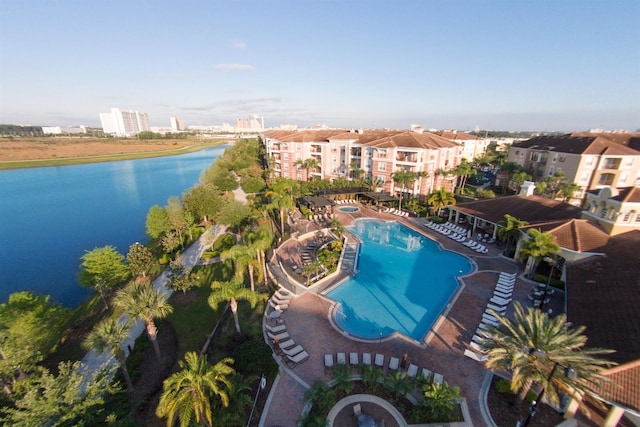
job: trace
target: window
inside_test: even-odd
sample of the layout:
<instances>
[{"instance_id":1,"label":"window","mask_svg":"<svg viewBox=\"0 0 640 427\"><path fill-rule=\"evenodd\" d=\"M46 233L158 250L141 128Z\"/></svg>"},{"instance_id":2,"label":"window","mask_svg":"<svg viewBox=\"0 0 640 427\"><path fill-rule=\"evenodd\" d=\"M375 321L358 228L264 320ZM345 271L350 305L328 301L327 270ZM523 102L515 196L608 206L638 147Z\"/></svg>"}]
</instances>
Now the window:
<instances>
[{"instance_id":1,"label":"window","mask_svg":"<svg viewBox=\"0 0 640 427\"><path fill-rule=\"evenodd\" d=\"M623 217L623 222L628 222L631 216L632 212L633 211L629 211L625 213Z\"/></svg>"},{"instance_id":2,"label":"window","mask_svg":"<svg viewBox=\"0 0 640 427\"><path fill-rule=\"evenodd\" d=\"M385 149L378 149L378 157L382 158L386 158L387 154L387 150Z\"/></svg>"},{"instance_id":3,"label":"window","mask_svg":"<svg viewBox=\"0 0 640 427\"><path fill-rule=\"evenodd\" d=\"M612 169L616 170L620 168L619 167L621 163L621 158L606 158L603 163L603 169Z\"/></svg>"},{"instance_id":4,"label":"window","mask_svg":"<svg viewBox=\"0 0 640 427\"><path fill-rule=\"evenodd\" d=\"M627 158L625 161L624 165L628 167L634 166L633 165L633 158Z\"/></svg>"},{"instance_id":5,"label":"window","mask_svg":"<svg viewBox=\"0 0 640 427\"><path fill-rule=\"evenodd\" d=\"M332 156L332 163L337 163L337 156Z\"/></svg>"},{"instance_id":6,"label":"window","mask_svg":"<svg viewBox=\"0 0 640 427\"><path fill-rule=\"evenodd\" d=\"M584 172L583 171L580 177L580 182L587 182L587 181L589 177L589 172L587 171Z\"/></svg>"},{"instance_id":7,"label":"window","mask_svg":"<svg viewBox=\"0 0 640 427\"><path fill-rule=\"evenodd\" d=\"M600 177L598 183L600 185L612 185L614 181L615 175L616 174L608 173L603 173Z\"/></svg>"},{"instance_id":8,"label":"window","mask_svg":"<svg viewBox=\"0 0 640 427\"><path fill-rule=\"evenodd\" d=\"M301 151L302 145L303 144L296 144L296 149L297 151Z\"/></svg>"},{"instance_id":9,"label":"window","mask_svg":"<svg viewBox=\"0 0 640 427\"><path fill-rule=\"evenodd\" d=\"M296 153L296 161L298 160L302 160L302 158L301 153Z\"/></svg>"},{"instance_id":10,"label":"window","mask_svg":"<svg viewBox=\"0 0 640 427\"><path fill-rule=\"evenodd\" d=\"M593 159L595 158L591 157L587 157L585 161L585 165L588 166L592 166L593 164Z\"/></svg>"},{"instance_id":11,"label":"window","mask_svg":"<svg viewBox=\"0 0 640 427\"><path fill-rule=\"evenodd\" d=\"M626 183L627 180L629 175L626 171L621 174L619 179L618 184L622 184Z\"/></svg>"},{"instance_id":12,"label":"window","mask_svg":"<svg viewBox=\"0 0 640 427\"><path fill-rule=\"evenodd\" d=\"M287 170L289 169L289 163L284 163L284 169Z\"/></svg>"},{"instance_id":13,"label":"window","mask_svg":"<svg viewBox=\"0 0 640 427\"><path fill-rule=\"evenodd\" d=\"M557 160L557 156L554 155L552 159L552 161L554 164Z\"/></svg>"},{"instance_id":14,"label":"window","mask_svg":"<svg viewBox=\"0 0 640 427\"><path fill-rule=\"evenodd\" d=\"M383 175L380 175L376 176L376 181L381 184L384 184L386 181L386 177Z\"/></svg>"},{"instance_id":15,"label":"window","mask_svg":"<svg viewBox=\"0 0 640 427\"><path fill-rule=\"evenodd\" d=\"M384 162L379 162L378 165L378 171L384 171L388 170L386 168L386 163Z\"/></svg>"},{"instance_id":16,"label":"window","mask_svg":"<svg viewBox=\"0 0 640 427\"><path fill-rule=\"evenodd\" d=\"M559 162L565 162L566 160L566 156L564 155L560 155L558 159ZM554 160L555 162L555 159Z\"/></svg>"}]
</instances>

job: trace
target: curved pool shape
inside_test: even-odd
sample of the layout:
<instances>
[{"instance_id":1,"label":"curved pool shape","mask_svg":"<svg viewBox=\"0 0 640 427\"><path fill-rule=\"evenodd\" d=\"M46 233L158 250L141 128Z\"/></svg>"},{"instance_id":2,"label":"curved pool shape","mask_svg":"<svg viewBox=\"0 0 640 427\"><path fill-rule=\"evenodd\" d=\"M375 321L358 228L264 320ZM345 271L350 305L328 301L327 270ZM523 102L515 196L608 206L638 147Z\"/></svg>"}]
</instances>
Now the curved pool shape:
<instances>
[{"instance_id":1,"label":"curved pool shape","mask_svg":"<svg viewBox=\"0 0 640 427\"><path fill-rule=\"evenodd\" d=\"M422 341L459 286L456 277L470 273L473 268L469 260L461 255L441 249L437 243L397 222L385 222L374 219L359 219L348 229L362 239L359 263L359 273L325 294L338 303L334 313L334 321L349 334L365 339L378 339L389 335L396 331L408 336L417 341Z\"/></svg>"},{"instance_id":2,"label":"curved pool shape","mask_svg":"<svg viewBox=\"0 0 640 427\"><path fill-rule=\"evenodd\" d=\"M351 206L346 206L344 207L339 207L338 210L342 212L351 213L356 212L360 209L359 208Z\"/></svg>"}]
</instances>

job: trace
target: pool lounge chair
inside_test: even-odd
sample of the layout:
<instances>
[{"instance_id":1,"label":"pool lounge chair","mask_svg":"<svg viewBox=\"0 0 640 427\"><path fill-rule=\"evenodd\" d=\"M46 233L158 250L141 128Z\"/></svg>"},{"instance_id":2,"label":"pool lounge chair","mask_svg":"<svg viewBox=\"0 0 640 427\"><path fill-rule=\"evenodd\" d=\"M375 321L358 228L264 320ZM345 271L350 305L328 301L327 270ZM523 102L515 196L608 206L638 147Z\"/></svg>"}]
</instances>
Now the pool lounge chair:
<instances>
[{"instance_id":1,"label":"pool lounge chair","mask_svg":"<svg viewBox=\"0 0 640 427\"><path fill-rule=\"evenodd\" d=\"M349 364L353 366L357 366L359 364L359 360L358 353L356 352L350 352L349 355Z\"/></svg>"},{"instance_id":2,"label":"pool lounge chair","mask_svg":"<svg viewBox=\"0 0 640 427\"><path fill-rule=\"evenodd\" d=\"M496 296L493 296L490 300L490 302L500 306L505 306L509 304L512 300L511 298L507 299Z\"/></svg>"},{"instance_id":3,"label":"pool lounge chair","mask_svg":"<svg viewBox=\"0 0 640 427\"><path fill-rule=\"evenodd\" d=\"M487 304L487 309L491 309L503 315L506 311L506 306L500 306L490 303Z\"/></svg>"},{"instance_id":4,"label":"pool lounge chair","mask_svg":"<svg viewBox=\"0 0 640 427\"><path fill-rule=\"evenodd\" d=\"M290 301L293 297L293 295L287 291L281 291L279 288L274 294L275 297L280 300L285 301Z\"/></svg>"},{"instance_id":5,"label":"pool lounge chair","mask_svg":"<svg viewBox=\"0 0 640 427\"><path fill-rule=\"evenodd\" d=\"M280 349L283 349L290 348L296 345L294 341L292 339L288 339L283 342L280 342L278 345Z\"/></svg>"},{"instance_id":6,"label":"pool lounge chair","mask_svg":"<svg viewBox=\"0 0 640 427\"><path fill-rule=\"evenodd\" d=\"M286 363L291 367L295 367L296 365L305 361L308 359L309 355L306 351L303 351L294 356L285 355L287 359Z\"/></svg>"},{"instance_id":7,"label":"pool lounge chair","mask_svg":"<svg viewBox=\"0 0 640 427\"><path fill-rule=\"evenodd\" d=\"M439 385L443 384L444 380L443 375L442 375L438 373L434 373L433 376L433 383L435 384L439 384Z\"/></svg>"},{"instance_id":8,"label":"pool lounge chair","mask_svg":"<svg viewBox=\"0 0 640 427\"><path fill-rule=\"evenodd\" d=\"M283 311L287 309L288 309L288 304L278 304L274 303L270 298L269 303L269 305L275 310Z\"/></svg>"},{"instance_id":9,"label":"pool lounge chair","mask_svg":"<svg viewBox=\"0 0 640 427\"><path fill-rule=\"evenodd\" d=\"M473 360L480 362L484 362L488 359L488 355L485 355L479 354L469 349L464 350L464 355L472 359Z\"/></svg>"},{"instance_id":10,"label":"pool lounge chair","mask_svg":"<svg viewBox=\"0 0 640 427\"><path fill-rule=\"evenodd\" d=\"M479 344L473 341L469 344L472 350L478 353L485 354L487 353L487 350Z\"/></svg>"},{"instance_id":11,"label":"pool lounge chair","mask_svg":"<svg viewBox=\"0 0 640 427\"><path fill-rule=\"evenodd\" d=\"M399 364L399 358L393 357L391 357L389 362L389 366L388 366L390 370L398 370Z\"/></svg>"},{"instance_id":12,"label":"pool lounge chair","mask_svg":"<svg viewBox=\"0 0 640 427\"><path fill-rule=\"evenodd\" d=\"M296 345L296 346L290 349L282 349L282 352L287 355L290 356L294 356L298 354L303 351L304 351L304 348L300 345Z\"/></svg>"},{"instance_id":13,"label":"pool lounge chair","mask_svg":"<svg viewBox=\"0 0 640 427\"><path fill-rule=\"evenodd\" d=\"M376 367L383 368L384 366L384 355L380 354L376 354L374 363Z\"/></svg>"},{"instance_id":14,"label":"pool lounge chair","mask_svg":"<svg viewBox=\"0 0 640 427\"><path fill-rule=\"evenodd\" d=\"M417 376L418 370L418 366L413 364L410 364L407 371L407 376L413 378L414 378Z\"/></svg>"},{"instance_id":15,"label":"pool lounge chair","mask_svg":"<svg viewBox=\"0 0 640 427\"><path fill-rule=\"evenodd\" d=\"M286 325L282 324L283 325L278 325L273 327L268 324L265 324L265 328L270 332L273 334L277 334L286 331Z\"/></svg>"},{"instance_id":16,"label":"pool lounge chair","mask_svg":"<svg viewBox=\"0 0 640 427\"><path fill-rule=\"evenodd\" d=\"M334 363L333 354L325 354L324 357L324 363L325 369L331 369L334 367Z\"/></svg>"},{"instance_id":17,"label":"pool lounge chair","mask_svg":"<svg viewBox=\"0 0 640 427\"><path fill-rule=\"evenodd\" d=\"M371 353L363 353L362 356L362 364L365 365L371 365L372 362Z\"/></svg>"},{"instance_id":18,"label":"pool lounge chair","mask_svg":"<svg viewBox=\"0 0 640 427\"><path fill-rule=\"evenodd\" d=\"M337 364L346 364L346 353L342 352L338 352L337 355L337 359L336 357Z\"/></svg>"},{"instance_id":19,"label":"pool lounge chair","mask_svg":"<svg viewBox=\"0 0 640 427\"><path fill-rule=\"evenodd\" d=\"M512 294L512 292L502 292L498 290L495 290L494 292L494 296L495 296L505 299L511 298Z\"/></svg>"},{"instance_id":20,"label":"pool lounge chair","mask_svg":"<svg viewBox=\"0 0 640 427\"><path fill-rule=\"evenodd\" d=\"M281 333L276 335L271 333L267 331L267 336L273 341L277 337L280 342L288 338L289 338L289 334L286 332Z\"/></svg>"}]
</instances>

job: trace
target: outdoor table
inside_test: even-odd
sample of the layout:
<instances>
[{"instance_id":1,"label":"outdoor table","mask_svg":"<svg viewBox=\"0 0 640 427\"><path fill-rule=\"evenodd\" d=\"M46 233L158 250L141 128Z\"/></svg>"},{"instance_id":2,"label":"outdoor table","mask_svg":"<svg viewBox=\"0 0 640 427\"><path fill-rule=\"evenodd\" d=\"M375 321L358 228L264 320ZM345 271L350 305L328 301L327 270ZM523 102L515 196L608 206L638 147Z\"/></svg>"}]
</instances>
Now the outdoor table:
<instances>
[{"instance_id":1,"label":"outdoor table","mask_svg":"<svg viewBox=\"0 0 640 427\"><path fill-rule=\"evenodd\" d=\"M358 426L361 427L375 427L375 422L374 418L367 414L363 413L361 413L358 417Z\"/></svg>"}]
</instances>

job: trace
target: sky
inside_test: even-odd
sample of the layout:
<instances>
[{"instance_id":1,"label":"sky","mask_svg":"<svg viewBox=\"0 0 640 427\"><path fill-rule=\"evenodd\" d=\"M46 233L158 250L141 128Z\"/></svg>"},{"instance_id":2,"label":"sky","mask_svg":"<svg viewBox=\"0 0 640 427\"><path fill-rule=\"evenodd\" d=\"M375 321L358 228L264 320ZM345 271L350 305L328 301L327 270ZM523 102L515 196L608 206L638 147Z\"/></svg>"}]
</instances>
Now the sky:
<instances>
[{"instance_id":1,"label":"sky","mask_svg":"<svg viewBox=\"0 0 640 427\"><path fill-rule=\"evenodd\" d=\"M145 0L0 0L0 123L58 126L71 125L100 126L99 114L114 107L148 113L151 126L169 126L172 114L183 118L186 126L233 124L236 119L254 114L264 117L266 128L289 124L307 127L321 124L339 128L383 128L406 129L415 123L428 129L574 131L596 128L638 130L640 121L640 0L295 0L157 1Z\"/></svg>"}]
</instances>

